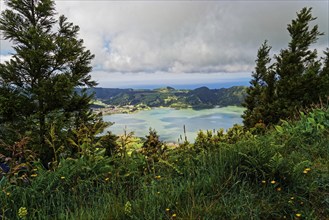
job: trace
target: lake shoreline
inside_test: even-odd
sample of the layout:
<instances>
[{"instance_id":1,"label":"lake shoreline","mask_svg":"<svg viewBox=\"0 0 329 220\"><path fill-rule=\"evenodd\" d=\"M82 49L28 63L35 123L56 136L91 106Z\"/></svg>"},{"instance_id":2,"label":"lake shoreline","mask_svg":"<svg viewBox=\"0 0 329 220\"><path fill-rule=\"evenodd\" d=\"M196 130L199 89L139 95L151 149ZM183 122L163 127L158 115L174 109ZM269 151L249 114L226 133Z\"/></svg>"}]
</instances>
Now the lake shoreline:
<instances>
[{"instance_id":1,"label":"lake shoreline","mask_svg":"<svg viewBox=\"0 0 329 220\"><path fill-rule=\"evenodd\" d=\"M234 106L236 105L228 106L210 106L206 107L190 106L185 106L179 107L175 106L161 106L151 107L144 105L132 105L118 106L112 105L114 106L110 106L101 108L92 108L92 109L96 114L100 113L105 116L105 115L120 114L131 114L136 113L140 111L146 111L154 109L163 109L165 108L177 110L187 109L200 110L213 109L231 107L244 108L241 106Z\"/></svg>"},{"instance_id":2,"label":"lake shoreline","mask_svg":"<svg viewBox=\"0 0 329 220\"><path fill-rule=\"evenodd\" d=\"M234 106L229 107L220 107L208 109L197 110L190 108L180 109L176 109L168 107L160 107L152 108L147 111L140 111L128 114L124 113L119 114L103 115L103 120L107 122L114 122L114 124L106 129L106 131L111 131L117 135L121 135L125 130L129 132L133 131L137 137L144 137L148 134L150 126L157 131L163 141L177 143L182 141L180 135L184 136L184 125L186 128L186 134L189 142L195 139L196 135L199 130L219 130L220 128L227 129L231 127L235 124L241 124L242 120L241 116L245 108Z\"/></svg>"}]
</instances>

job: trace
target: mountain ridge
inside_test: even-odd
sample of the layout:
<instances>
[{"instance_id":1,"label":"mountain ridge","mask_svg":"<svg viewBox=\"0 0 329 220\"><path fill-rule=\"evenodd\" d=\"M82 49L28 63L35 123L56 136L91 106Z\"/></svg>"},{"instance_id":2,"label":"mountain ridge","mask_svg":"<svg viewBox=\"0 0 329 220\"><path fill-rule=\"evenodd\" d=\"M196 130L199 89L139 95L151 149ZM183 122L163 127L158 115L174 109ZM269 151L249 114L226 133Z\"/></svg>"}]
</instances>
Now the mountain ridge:
<instances>
[{"instance_id":1,"label":"mountain ridge","mask_svg":"<svg viewBox=\"0 0 329 220\"><path fill-rule=\"evenodd\" d=\"M153 89L133 89L107 88L97 87L86 90L90 94L94 93L96 99L101 101L106 104L118 106L131 105L146 105L150 107L167 107L182 108L186 107L201 108L207 108L217 106L223 107L231 105L240 106L244 100L246 93L246 86L233 86L229 88L211 89L205 86L191 90L187 89L177 89L168 86L168 87Z\"/></svg>"}]
</instances>

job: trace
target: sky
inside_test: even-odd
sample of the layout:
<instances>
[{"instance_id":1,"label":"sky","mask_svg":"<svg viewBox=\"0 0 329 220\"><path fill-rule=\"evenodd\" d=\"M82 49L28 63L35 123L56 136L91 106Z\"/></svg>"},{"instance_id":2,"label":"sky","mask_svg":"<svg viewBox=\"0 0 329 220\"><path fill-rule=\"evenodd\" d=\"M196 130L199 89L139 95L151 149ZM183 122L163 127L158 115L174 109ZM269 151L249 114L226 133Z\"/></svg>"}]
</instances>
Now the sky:
<instances>
[{"instance_id":1,"label":"sky","mask_svg":"<svg viewBox=\"0 0 329 220\"><path fill-rule=\"evenodd\" d=\"M203 85L212 88L228 87L234 85L248 85L254 67L258 48L266 39L272 48L271 55L278 54L280 50L287 47L289 40L289 35L286 29L288 24L296 17L296 13L306 6L313 8L312 13L318 19L312 24L318 24L320 31L325 33L313 47L318 50L320 55L329 45L329 16L329 1L274 0L206 1L149 0L145 1L75 0L55 0L57 13L65 15L73 23L80 26L80 38L84 39L85 46L94 54L92 78L97 81L99 87L124 88L155 88L165 86L172 86L176 88L195 88ZM13 53L11 42L0 40L0 62L10 59L10 53ZM0 9L5 10L4 0L0 0Z\"/></svg>"}]
</instances>

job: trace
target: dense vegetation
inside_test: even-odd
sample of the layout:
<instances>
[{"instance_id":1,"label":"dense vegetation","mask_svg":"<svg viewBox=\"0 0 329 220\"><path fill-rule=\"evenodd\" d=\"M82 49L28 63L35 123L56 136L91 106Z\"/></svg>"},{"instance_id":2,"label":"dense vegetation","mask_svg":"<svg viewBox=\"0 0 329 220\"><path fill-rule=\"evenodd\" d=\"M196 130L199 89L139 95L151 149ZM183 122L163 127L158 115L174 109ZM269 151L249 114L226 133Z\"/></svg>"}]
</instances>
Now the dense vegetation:
<instances>
[{"instance_id":1,"label":"dense vegetation","mask_svg":"<svg viewBox=\"0 0 329 220\"><path fill-rule=\"evenodd\" d=\"M301 119L296 122L285 122L280 126L265 135L257 136L244 132L242 128L236 127L230 130L227 135L220 134L200 133L194 145L187 144L175 149L162 149L155 142L154 133L150 133L148 141L144 146L153 146L154 150L138 151L118 145L113 157L104 157L102 152L84 152L83 157L62 159L54 171L46 170L38 161L22 165L20 169L12 170L3 177L0 183L2 190L0 194L2 217L16 219L23 207L27 208L27 219L200 219L326 219L329 215L329 169L329 109L316 109L305 115L300 115ZM17 145L18 154L11 160L16 162L30 154L24 147L26 143L22 142Z\"/></svg>"},{"instance_id":2,"label":"dense vegetation","mask_svg":"<svg viewBox=\"0 0 329 220\"><path fill-rule=\"evenodd\" d=\"M235 105L240 106L244 100L246 93L246 88L242 86L234 86L230 88L210 89L206 87L202 87L192 90L177 90L171 87L162 88L153 90L144 89L140 90L126 89L98 88L93 88L88 90L89 93L95 92L95 98L96 98L107 104L119 106L122 105L145 105L151 107L171 107L178 108L185 107L204 108L218 106L226 106Z\"/></svg>"},{"instance_id":3,"label":"dense vegetation","mask_svg":"<svg viewBox=\"0 0 329 220\"><path fill-rule=\"evenodd\" d=\"M5 38L13 41L16 54L11 61L0 65L0 219L329 219L329 108L322 103L309 109L310 101L299 97L289 105L290 91L284 96L280 88L289 82L298 84L298 80L310 80L321 79L320 87L316 90L317 96L325 98L328 94L325 86L327 74L328 58L323 63L315 61L316 53L308 50L309 42L314 42L318 33L317 27L308 32L306 21L313 20L310 9L303 9L289 27L293 39L288 48L277 57L276 71L269 71L269 48L265 42L259 51L256 68L246 101L245 126L235 125L225 133L222 129L215 133L200 131L193 145L186 141L178 146L171 146L161 142L156 131L151 130L142 142L128 132L118 137L110 133L99 136L107 125L89 110L90 97L85 90L77 93L76 86L93 86L89 73L92 56L83 46L82 40L77 40L78 28L61 16L58 21L54 17L54 2L50 0L8 0L9 9L1 13L0 26ZM209 89L201 88L190 92L206 103L210 103L214 100ZM279 124L266 119L275 108L282 115L272 114ZM170 87L155 92L165 94L176 91ZM307 86L304 92L305 97L314 97ZM52 26L59 22L58 33ZM290 105L301 111L290 111ZM279 98L284 101L282 105L277 105ZM286 121L281 118L294 118ZM300 69L302 75L296 75ZM298 90L300 86L292 85Z\"/></svg>"}]
</instances>

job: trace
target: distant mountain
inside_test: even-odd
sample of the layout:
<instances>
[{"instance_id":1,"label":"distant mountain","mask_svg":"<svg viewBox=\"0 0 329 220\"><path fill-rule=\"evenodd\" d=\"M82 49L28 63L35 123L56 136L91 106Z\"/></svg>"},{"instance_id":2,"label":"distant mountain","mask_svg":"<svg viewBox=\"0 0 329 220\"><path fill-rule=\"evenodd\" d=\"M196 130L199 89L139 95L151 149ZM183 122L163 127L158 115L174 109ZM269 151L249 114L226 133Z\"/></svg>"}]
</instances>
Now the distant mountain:
<instances>
[{"instance_id":1,"label":"distant mountain","mask_svg":"<svg viewBox=\"0 0 329 220\"><path fill-rule=\"evenodd\" d=\"M137 89L139 90L131 89L105 88L94 88L87 91L90 93L95 93L95 98L105 103L111 105L134 105L143 104L152 107L173 107L178 108L185 107L204 108L216 106L226 106L233 105L240 106L242 103L246 95L246 87L242 86L234 86L229 88L214 89L210 89L207 87L202 87L192 90L177 90L171 87L168 87L151 90L147 89Z\"/></svg>"}]
</instances>

